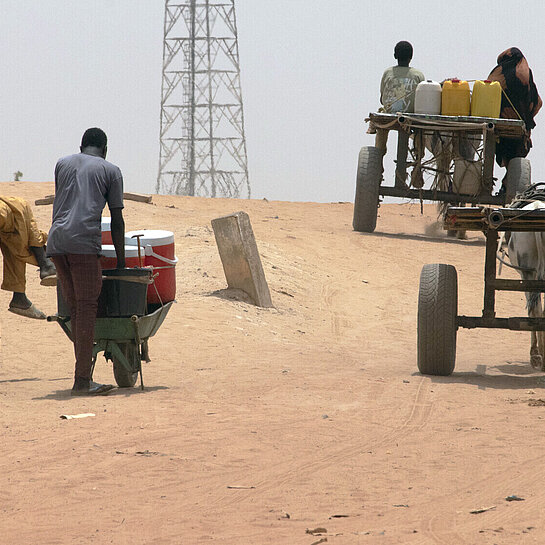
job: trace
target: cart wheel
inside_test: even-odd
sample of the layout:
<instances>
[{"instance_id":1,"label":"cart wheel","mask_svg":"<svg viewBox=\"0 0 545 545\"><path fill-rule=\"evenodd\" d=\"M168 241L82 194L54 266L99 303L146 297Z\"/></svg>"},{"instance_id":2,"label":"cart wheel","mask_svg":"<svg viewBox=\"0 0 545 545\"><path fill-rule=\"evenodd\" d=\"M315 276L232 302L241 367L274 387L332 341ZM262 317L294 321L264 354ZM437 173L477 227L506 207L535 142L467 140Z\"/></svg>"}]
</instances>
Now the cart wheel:
<instances>
[{"instance_id":1,"label":"cart wheel","mask_svg":"<svg viewBox=\"0 0 545 545\"><path fill-rule=\"evenodd\" d=\"M507 172L505 180L506 198L505 202L507 206L513 200L517 193L520 193L530 187L531 183L531 165L528 159L519 157L515 157L509 161L507 168Z\"/></svg>"},{"instance_id":2,"label":"cart wheel","mask_svg":"<svg viewBox=\"0 0 545 545\"><path fill-rule=\"evenodd\" d=\"M129 388L134 386L138 378L139 370L141 365L139 352L136 343L132 342L128 342L119 345L123 354L128 361L133 370L134 371L128 371L123 364L112 355L114 376L118 386L121 388Z\"/></svg>"},{"instance_id":3,"label":"cart wheel","mask_svg":"<svg viewBox=\"0 0 545 545\"><path fill-rule=\"evenodd\" d=\"M383 169L382 161L383 157L381 150L375 147L362 147L359 154L356 184L353 221L353 230L363 232L373 232L376 226L378 204L379 202L379 190Z\"/></svg>"},{"instance_id":4,"label":"cart wheel","mask_svg":"<svg viewBox=\"0 0 545 545\"><path fill-rule=\"evenodd\" d=\"M425 264L422 270L419 285L417 346L418 352L418 369L422 374L448 376L454 371L456 354L457 312L457 273L454 266L445 264Z\"/></svg>"}]
</instances>

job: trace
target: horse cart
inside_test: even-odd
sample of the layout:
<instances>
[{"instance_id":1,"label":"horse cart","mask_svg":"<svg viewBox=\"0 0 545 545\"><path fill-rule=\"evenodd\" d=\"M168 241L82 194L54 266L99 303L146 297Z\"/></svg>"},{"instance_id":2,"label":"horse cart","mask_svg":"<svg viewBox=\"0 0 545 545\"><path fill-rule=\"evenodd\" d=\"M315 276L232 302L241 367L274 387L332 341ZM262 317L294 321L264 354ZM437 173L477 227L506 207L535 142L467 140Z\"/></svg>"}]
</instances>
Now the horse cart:
<instances>
[{"instance_id":1,"label":"horse cart","mask_svg":"<svg viewBox=\"0 0 545 545\"><path fill-rule=\"evenodd\" d=\"M434 201L459 205L464 203L492 205L501 207L510 202L516 194L530 185L531 174L529 161L525 158L515 158L510 161L503 184L505 191L497 195L492 194L494 186L494 161L497 139L521 139L527 134L523 120L399 113L398 114L370 113L368 118L374 130L397 131L398 137L395 167L394 184L383 185L383 150L369 145L360 149L358 162L353 221L354 230L362 232L374 232L376 225L380 197L392 197Z\"/></svg>"},{"instance_id":2,"label":"horse cart","mask_svg":"<svg viewBox=\"0 0 545 545\"><path fill-rule=\"evenodd\" d=\"M425 264L420 277L418 308L417 347L417 362L419 371L424 374L433 375L450 375L455 367L457 330L461 328L494 328L521 331L545 331L545 317L497 317L495 310L495 295L497 291L533 292L538 293L545 292L545 280L515 280L498 278L496 267L499 232L505 231L509 232L524 231L528 232L545 231L545 209L532 210L516 208L460 207L448 207L443 224L445 229L483 231L486 237L486 246L484 276L484 304L481 316L466 316L458 315L457 304L458 297L457 274L455 267L448 264Z\"/></svg>"},{"instance_id":3,"label":"horse cart","mask_svg":"<svg viewBox=\"0 0 545 545\"><path fill-rule=\"evenodd\" d=\"M155 335L165 319L174 301L149 305L146 300L147 288L154 289L154 278L149 268L134 269L108 270L103 271L103 285L99 300L99 316L96 320L94 335L93 370L99 353L103 352L107 361L112 361L114 376L118 387L129 388L135 385L139 375L141 388L143 391L142 361L150 362L148 340ZM49 322L57 322L69 339L73 341L71 321L68 308L58 284L57 289L59 311L55 315L46 317Z\"/></svg>"}]
</instances>

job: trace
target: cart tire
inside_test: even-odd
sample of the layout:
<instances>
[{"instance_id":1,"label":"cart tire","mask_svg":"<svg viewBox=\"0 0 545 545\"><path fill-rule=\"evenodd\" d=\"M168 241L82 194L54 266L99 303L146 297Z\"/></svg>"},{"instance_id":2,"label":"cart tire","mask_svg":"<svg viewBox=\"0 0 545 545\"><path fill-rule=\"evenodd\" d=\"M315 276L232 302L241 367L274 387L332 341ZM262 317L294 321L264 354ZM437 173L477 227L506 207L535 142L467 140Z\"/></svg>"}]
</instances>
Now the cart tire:
<instances>
[{"instance_id":1,"label":"cart tire","mask_svg":"<svg viewBox=\"0 0 545 545\"><path fill-rule=\"evenodd\" d=\"M455 366L457 323L457 273L454 266L445 264L425 264L422 270L420 280L418 305L417 360L418 368L421 374L446 376L452 374Z\"/></svg>"},{"instance_id":2,"label":"cart tire","mask_svg":"<svg viewBox=\"0 0 545 545\"><path fill-rule=\"evenodd\" d=\"M112 355L114 376L117 384L120 388L129 388L134 387L138 378L141 363L138 349L136 343L132 342L128 342L120 345L120 348L125 357L129 362L133 370L132 372L128 371L122 363L113 356Z\"/></svg>"},{"instance_id":3,"label":"cart tire","mask_svg":"<svg viewBox=\"0 0 545 545\"><path fill-rule=\"evenodd\" d=\"M515 157L508 162L505 186L506 192L505 196L506 200L506 205L509 205L516 195L529 188L531 184L531 163L527 158Z\"/></svg>"},{"instance_id":4,"label":"cart tire","mask_svg":"<svg viewBox=\"0 0 545 545\"><path fill-rule=\"evenodd\" d=\"M362 147L359 154L356 183L356 188L354 205L353 226L353 230L361 232L373 232L376 226L379 198L379 190L383 169L383 156L382 151L375 147Z\"/></svg>"}]
</instances>

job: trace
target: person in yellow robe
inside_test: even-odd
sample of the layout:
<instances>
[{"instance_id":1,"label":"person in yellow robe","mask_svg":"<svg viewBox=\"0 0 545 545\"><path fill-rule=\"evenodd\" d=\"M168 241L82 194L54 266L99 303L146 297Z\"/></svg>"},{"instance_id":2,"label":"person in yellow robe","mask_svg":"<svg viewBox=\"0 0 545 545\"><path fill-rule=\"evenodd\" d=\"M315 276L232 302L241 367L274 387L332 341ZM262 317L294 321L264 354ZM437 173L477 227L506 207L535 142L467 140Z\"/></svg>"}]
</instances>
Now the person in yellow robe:
<instances>
[{"instance_id":1,"label":"person in yellow robe","mask_svg":"<svg viewBox=\"0 0 545 545\"><path fill-rule=\"evenodd\" d=\"M38 319L45 319L45 314L37 308L26 296L26 263L39 267L41 283L43 285L56 285L56 270L51 260L46 257L45 247L47 240L47 233L39 229L29 205L23 198L0 196L0 248L3 259L3 277L1 286L2 290L13 292L13 296L9 305L9 311L22 316Z\"/></svg>"}]
</instances>

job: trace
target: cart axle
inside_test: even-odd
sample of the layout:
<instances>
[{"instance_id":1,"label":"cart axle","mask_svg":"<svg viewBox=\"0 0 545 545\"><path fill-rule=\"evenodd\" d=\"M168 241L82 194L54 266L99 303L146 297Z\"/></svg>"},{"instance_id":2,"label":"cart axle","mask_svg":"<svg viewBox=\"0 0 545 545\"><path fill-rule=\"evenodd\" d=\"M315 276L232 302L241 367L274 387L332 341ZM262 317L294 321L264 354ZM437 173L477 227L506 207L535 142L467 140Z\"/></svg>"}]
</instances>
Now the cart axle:
<instances>
[{"instance_id":1,"label":"cart axle","mask_svg":"<svg viewBox=\"0 0 545 545\"><path fill-rule=\"evenodd\" d=\"M515 331L545 331L545 318L514 317L504 318L478 317L458 316L456 323L458 328L460 327L470 329L479 328L502 329L507 329Z\"/></svg>"}]
</instances>

